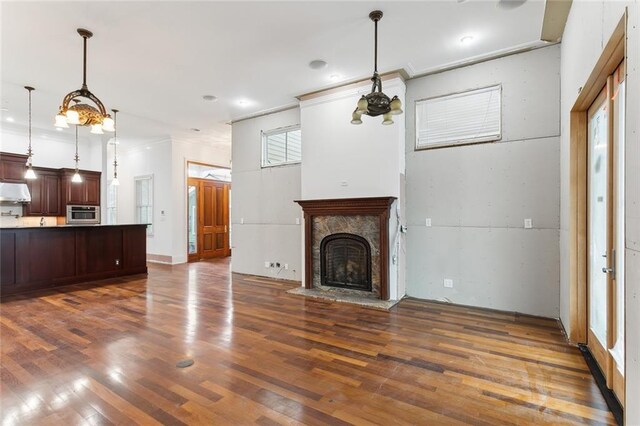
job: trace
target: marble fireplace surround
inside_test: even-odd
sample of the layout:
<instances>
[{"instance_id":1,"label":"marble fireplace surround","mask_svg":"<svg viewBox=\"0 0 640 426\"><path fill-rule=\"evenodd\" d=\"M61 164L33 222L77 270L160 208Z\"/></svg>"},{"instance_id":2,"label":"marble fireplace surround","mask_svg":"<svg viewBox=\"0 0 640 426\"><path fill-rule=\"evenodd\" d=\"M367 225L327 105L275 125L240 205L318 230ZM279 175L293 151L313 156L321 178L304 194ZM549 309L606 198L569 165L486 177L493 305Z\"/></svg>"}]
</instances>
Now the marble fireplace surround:
<instances>
[{"instance_id":1,"label":"marble fireplace surround","mask_svg":"<svg viewBox=\"0 0 640 426\"><path fill-rule=\"evenodd\" d=\"M390 208L396 197L372 197L370 198L359 198L312 200L300 200L296 201L303 209L305 224L305 239L304 258L305 266L304 287L308 289L321 288L320 281L320 244L323 238L329 235L342 232L358 235L366 239L371 247L371 264L372 292L379 300L389 300L389 220Z\"/></svg>"}]
</instances>

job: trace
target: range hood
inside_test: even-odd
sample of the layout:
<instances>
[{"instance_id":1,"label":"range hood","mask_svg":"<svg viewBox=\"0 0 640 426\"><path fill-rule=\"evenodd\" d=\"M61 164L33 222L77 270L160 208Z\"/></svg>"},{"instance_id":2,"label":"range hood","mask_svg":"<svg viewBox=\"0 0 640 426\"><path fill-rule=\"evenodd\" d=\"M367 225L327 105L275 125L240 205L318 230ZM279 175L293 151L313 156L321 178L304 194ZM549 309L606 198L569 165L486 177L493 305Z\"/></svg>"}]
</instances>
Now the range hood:
<instances>
[{"instance_id":1,"label":"range hood","mask_svg":"<svg viewBox=\"0 0 640 426\"><path fill-rule=\"evenodd\" d=\"M0 203L11 203L15 204L22 203L31 203L31 198L29 190L25 183L12 183L0 182Z\"/></svg>"}]
</instances>

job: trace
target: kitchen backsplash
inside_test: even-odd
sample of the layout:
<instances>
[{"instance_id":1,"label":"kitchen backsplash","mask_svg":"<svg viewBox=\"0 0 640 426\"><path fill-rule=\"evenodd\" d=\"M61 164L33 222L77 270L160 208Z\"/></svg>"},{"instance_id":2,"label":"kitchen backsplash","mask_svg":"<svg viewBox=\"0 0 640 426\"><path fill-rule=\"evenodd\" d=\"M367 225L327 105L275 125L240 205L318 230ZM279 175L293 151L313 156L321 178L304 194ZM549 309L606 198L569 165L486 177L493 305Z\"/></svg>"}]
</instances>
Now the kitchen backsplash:
<instances>
[{"instance_id":1,"label":"kitchen backsplash","mask_svg":"<svg viewBox=\"0 0 640 426\"><path fill-rule=\"evenodd\" d=\"M32 226L40 226L41 217L22 217L22 206L18 205L4 205L0 207L0 212L2 212L2 216L0 216L0 227L9 227ZM54 216L50 217L44 217L44 226L56 226L58 223L58 218ZM11 217L7 215L11 213Z\"/></svg>"}]
</instances>

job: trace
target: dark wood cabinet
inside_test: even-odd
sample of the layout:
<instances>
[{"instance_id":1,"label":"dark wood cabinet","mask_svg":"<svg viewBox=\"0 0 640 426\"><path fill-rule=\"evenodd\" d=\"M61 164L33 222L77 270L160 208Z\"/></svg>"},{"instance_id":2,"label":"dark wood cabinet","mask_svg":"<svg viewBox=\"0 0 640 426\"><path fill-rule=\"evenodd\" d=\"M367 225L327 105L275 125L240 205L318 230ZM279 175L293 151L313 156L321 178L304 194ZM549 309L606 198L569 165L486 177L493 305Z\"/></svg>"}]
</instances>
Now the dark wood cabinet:
<instances>
[{"instance_id":1,"label":"dark wood cabinet","mask_svg":"<svg viewBox=\"0 0 640 426\"><path fill-rule=\"evenodd\" d=\"M71 169L63 169L62 187L63 197L63 205L75 204L82 205L100 205L100 185L101 173L97 172L81 170L80 173L83 182L77 183L71 181L75 171Z\"/></svg>"},{"instance_id":2,"label":"dark wood cabinet","mask_svg":"<svg viewBox=\"0 0 640 426\"><path fill-rule=\"evenodd\" d=\"M23 228L6 228L0 230L0 247L1 251L0 274L0 296L9 295L34 290L51 288L76 283L128 275L146 273L146 225L110 225L106 226L71 226Z\"/></svg>"},{"instance_id":3,"label":"dark wood cabinet","mask_svg":"<svg viewBox=\"0 0 640 426\"><path fill-rule=\"evenodd\" d=\"M61 205L60 191L61 183L60 174L56 171L40 168L34 168L38 179L27 181L27 185L30 192L32 201L24 206L23 211L23 216L61 216L65 214L64 210Z\"/></svg>"},{"instance_id":4,"label":"dark wood cabinet","mask_svg":"<svg viewBox=\"0 0 640 426\"><path fill-rule=\"evenodd\" d=\"M24 183L25 181L24 175L26 170L26 166L27 156L25 155L9 153L0 153L0 182L20 183Z\"/></svg>"}]
</instances>

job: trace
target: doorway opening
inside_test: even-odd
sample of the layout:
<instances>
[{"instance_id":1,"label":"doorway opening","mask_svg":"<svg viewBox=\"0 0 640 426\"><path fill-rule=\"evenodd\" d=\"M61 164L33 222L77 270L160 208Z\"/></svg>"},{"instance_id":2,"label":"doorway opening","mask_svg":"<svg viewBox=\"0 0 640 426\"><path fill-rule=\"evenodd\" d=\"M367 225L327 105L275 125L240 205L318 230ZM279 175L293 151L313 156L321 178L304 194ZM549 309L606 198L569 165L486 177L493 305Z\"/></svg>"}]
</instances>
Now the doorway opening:
<instances>
[{"instance_id":1,"label":"doorway opening","mask_svg":"<svg viewBox=\"0 0 640 426\"><path fill-rule=\"evenodd\" d=\"M187 253L189 262L205 259L227 257L231 255L229 218L230 214L231 180L231 170L225 167L195 162L187 162L188 175L187 184Z\"/></svg>"}]
</instances>

